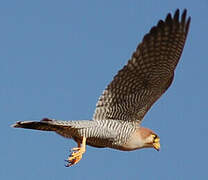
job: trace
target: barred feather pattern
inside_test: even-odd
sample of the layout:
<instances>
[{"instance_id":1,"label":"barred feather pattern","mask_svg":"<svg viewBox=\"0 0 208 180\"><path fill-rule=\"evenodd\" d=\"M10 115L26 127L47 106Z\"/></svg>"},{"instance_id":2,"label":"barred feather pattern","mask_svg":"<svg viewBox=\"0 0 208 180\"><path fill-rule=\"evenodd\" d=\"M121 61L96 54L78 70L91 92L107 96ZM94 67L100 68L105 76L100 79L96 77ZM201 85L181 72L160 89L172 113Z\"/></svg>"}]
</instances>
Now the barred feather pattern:
<instances>
[{"instance_id":1,"label":"barred feather pattern","mask_svg":"<svg viewBox=\"0 0 208 180\"><path fill-rule=\"evenodd\" d=\"M136 123L120 121L120 120L116 121L112 120L104 120L98 121L86 120L66 121L54 120L45 118L41 121L37 122L38 121L20 121L13 125L13 127L30 129L46 131L53 131L64 137L68 138L72 138L76 141L81 141L83 136L87 138L87 144L92 146L99 147L104 147L117 148L121 145L125 144L131 135L138 127Z\"/></svg>"},{"instance_id":2,"label":"barred feather pattern","mask_svg":"<svg viewBox=\"0 0 208 180\"><path fill-rule=\"evenodd\" d=\"M95 112L92 119L96 120L111 119L129 121L136 121L140 123L144 116L153 104L168 88L171 84L174 76L174 71L182 53L189 28L190 18L186 19L186 10L183 11L181 18L179 18L180 16L179 10L176 11L173 17L169 13L164 21L160 20L157 25L152 28L149 33L144 36L142 43L140 43L130 59L123 69L121 69L104 91L97 103Z\"/></svg>"},{"instance_id":3,"label":"barred feather pattern","mask_svg":"<svg viewBox=\"0 0 208 180\"><path fill-rule=\"evenodd\" d=\"M83 137L87 137L87 144L96 147L109 147L117 149L126 143L132 134L139 128L141 120L153 104L168 88L171 84L174 76L174 71L182 53L189 27L190 21L190 17L186 20L186 10L184 10L180 19L179 18L180 14L178 9L172 18L169 13L164 21L160 20L157 25L151 29L149 33L145 36L128 62L118 73L104 91L98 101L94 115L92 120L70 121L63 121L48 119L44 119L38 122L34 121L20 121L13 125L13 127L48 131L53 131L67 138L72 138L76 141L81 141Z\"/></svg>"}]
</instances>

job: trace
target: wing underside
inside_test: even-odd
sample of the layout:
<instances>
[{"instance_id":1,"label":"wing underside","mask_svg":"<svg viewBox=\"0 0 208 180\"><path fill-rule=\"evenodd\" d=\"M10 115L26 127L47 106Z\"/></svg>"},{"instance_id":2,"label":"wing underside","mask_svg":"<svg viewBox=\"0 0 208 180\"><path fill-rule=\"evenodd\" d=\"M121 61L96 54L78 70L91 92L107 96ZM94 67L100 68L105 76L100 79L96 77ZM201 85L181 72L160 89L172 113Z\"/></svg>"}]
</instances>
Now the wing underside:
<instances>
[{"instance_id":1,"label":"wing underside","mask_svg":"<svg viewBox=\"0 0 208 180\"><path fill-rule=\"evenodd\" d=\"M148 34L146 34L129 61L118 73L104 91L98 100L93 118L93 120L112 119L131 121L136 121L140 122L152 105L168 88L171 84L174 76L174 71L182 53L189 27L190 21L190 17L186 19L186 10L183 11L181 18L179 11L177 9L173 17L169 13L164 21L160 20L157 25L152 28Z\"/></svg>"}]
</instances>

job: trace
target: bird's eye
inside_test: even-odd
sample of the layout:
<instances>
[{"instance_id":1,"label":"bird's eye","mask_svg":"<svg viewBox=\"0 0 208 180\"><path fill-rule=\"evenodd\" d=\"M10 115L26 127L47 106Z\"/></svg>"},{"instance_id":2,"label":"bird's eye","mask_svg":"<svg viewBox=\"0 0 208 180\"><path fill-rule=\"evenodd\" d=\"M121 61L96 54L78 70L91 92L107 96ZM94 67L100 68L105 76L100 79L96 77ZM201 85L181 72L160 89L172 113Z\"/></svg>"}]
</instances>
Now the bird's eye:
<instances>
[{"instance_id":1,"label":"bird's eye","mask_svg":"<svg viewBox=\"0 0 208 180\"><path fill-rule=\"evenodd\" d=\"M158 136L156 135L154 135L154 140L158 138Z\"/></svg>"}]
</instances>

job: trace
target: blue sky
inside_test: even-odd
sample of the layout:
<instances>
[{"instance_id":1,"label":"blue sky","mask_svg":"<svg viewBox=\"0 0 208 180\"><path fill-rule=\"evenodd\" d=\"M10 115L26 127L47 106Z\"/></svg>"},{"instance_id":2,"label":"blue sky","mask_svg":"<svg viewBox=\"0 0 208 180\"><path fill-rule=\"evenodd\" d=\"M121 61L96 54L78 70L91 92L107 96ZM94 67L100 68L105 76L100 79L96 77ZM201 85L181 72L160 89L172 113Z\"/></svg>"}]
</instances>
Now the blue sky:
<instances>
[{"instance_id":1,"label":"blue sky","mask_svg":"<svg viewBox=\"0 0 208 180\"><path fill-rule=\"evenodd\" d=\"M208 0L197 1L179 0L172 1L158 0L143 1L139 0L91 1L73 1L65 0L61 1L47 0L26 1L28 0L10 1L3 0L0 4L0 20L1 24L0 31L0 77L1 141L1 148L0 179L8 180L12 179L33 180L42 179L46 180L91 179L108 180L117 179L121 180L132 179L164 180L207 179L207 150L208 146L207 141L208 124L207 117L208 112L207 108L208 76L207 70L208 64L207 58L208 26ZM177 68L174 82L167 92L152 108L144 118L143 125L154 130L161 138L161 151L157 152L153 149L144 149L131 152L124 152L108 149L99 149L88 147L83 159L76 166L65 169L64 165L70 149L76 145L72 140L65 139L53 133L10 128L11 124L18 120L39 120L45 117L67 120L82 119L90 119L94 111L95 105L100 94L116 73L128 60L142 38L159 19L164 19L168 12L174 12L177 8L183 9L187 7L188 13L192 18L190 30L181 60Z\"/></svg>"}]
</instances>

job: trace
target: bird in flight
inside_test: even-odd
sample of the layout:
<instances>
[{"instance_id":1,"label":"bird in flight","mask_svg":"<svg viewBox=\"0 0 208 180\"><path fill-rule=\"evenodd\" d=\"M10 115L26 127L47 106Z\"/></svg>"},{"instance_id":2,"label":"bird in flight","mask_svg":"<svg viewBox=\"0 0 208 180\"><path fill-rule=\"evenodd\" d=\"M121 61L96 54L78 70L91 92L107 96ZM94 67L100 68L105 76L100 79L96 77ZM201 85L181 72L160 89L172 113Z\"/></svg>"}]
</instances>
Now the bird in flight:
<instances>
[{"instance_id":1,"label":"bird in flight","mask_svg":"<svg viewBox=\"0 0 208 180\"><path fill-rule=\"evenodd\" d=\"M160 147L160 138L156 133L149 129L141 126L142 119L157 99L168 89L172 82L174 77L174 71L182 53L188 32L191 18L186 18L187 10L185 9L180 17L179 9L177 9L172 17L170 13L169 13L164 21L160 20L157 25L151 28L150 32L146 34L126 65L119 71L112 81L103 92L98 101L96 107L92 120L86 120L64 121L46 118L45 118L40 121L19 121L12 126L16 128L22 128L46 131L53 131L64 137L73 139L77 143L77 147L71 149L71 153L68 158L66 166L71 166L79 162L86 150L86 144L98 148L102 148L106 147L124 151L130 151L143 148L154 148L159 151Z\"/></svg>"}]
</instances>

